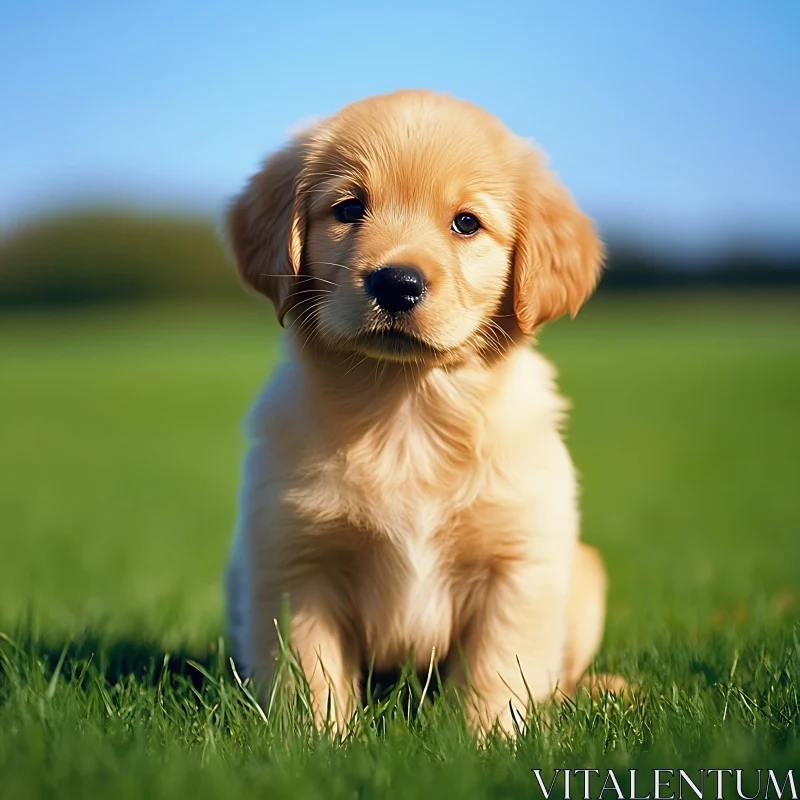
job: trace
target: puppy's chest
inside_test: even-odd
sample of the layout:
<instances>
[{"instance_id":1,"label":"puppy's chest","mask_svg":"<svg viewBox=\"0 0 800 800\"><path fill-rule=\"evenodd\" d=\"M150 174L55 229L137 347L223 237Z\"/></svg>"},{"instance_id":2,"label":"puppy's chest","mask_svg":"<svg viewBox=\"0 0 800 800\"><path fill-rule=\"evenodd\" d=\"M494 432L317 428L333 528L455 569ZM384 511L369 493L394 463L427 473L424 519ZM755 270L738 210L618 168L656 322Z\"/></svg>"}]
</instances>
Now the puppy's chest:
<instances>
[{"instance_id":1,"label":"puppy's chest","mask_svg":"<svg viewBox=\"0 0 800 800\"><path fill-rule=\"evenodd\" d=\"M305 477L299 510L310 520L343 523L369 536L407 542L427 542L480 492L476 471L464 457L465 447L462 441L457 448L418 424L404 424L406 418L402 417L386 429L357 441L322 458L312 458L303 472ZM420 563L426 563L427 557L420 556Z\"/></svg>"},{"instance_id":2,"label":"puppy's chest","mask_svg":"<svg viewBox=\"0 0 800 800\"><path fill-rule=\"evenodd\" d=\"M377 668L386 668L402 664L412 653L419 668L427 666L433 649L441 657L446 653L453 637L455 607L446 555L437 539L376 543L368 557L369 575L356 577L353 586L354 615L361 623L367 660L374 658Z\"/></svg>"}]
</instances>

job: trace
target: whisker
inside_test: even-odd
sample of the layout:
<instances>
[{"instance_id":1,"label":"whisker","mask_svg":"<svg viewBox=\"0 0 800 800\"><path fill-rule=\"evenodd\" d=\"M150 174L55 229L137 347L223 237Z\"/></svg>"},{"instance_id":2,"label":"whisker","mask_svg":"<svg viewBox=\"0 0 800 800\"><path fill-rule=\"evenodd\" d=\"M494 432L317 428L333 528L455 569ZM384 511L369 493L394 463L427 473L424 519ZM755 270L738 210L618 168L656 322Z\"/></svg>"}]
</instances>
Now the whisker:
<instances>
[{"instance_id":1,"label":"whisker","mask_svg":"<svg viewBox=\"0 0 800 800\"><path fill-rule=\"evenodd\" d=\"M373 383L374 387L377 387L378 381L378 370L381 364L381 360L376 358L375 363L375 367L373 371Z\"/></svg>"},{"instance_id":2,"label":"whisker","mask_svg":"<svg viewBox=\"0 0 800 800\"><path fill-rule=\"evenodd\" d=\"M334 290L327 289L323 289L315 288L313 289L308 289L300 290L293 292L293 296L303 294L312 293L316 295L327 294L335 294Z\"/></svg>"},{"instance_id":3,"label":"whisker","mask_svg":"<svg viewBox=\"0 0 800 800\"><path fill-rule=\"evenodd\" d=\"M328 336L333 329L335 324L334 321L329 321L327 325L319 332L321 337L326 339L326 343L323 357L327 359L329 348L330 350L331 345L336 344L341 340L341 336L331 337Z\"/></svg>"},{"instance_id":4,"label":"whisker","mask_svg":"<svg viewBox=\"0 0 800 800\"><path fill-rule=\"evenodd\" d=\"M487 322L491 327L493 331L495 330L505 336L508 342L513 345L514 342L510 335L497 323L493 319L488 319ZM499 339L498 342L499 345Z\"/></svg>"},{"instance_id":5,"label":"whisker","mask_svg":"<svg viewBox=\"0 0 800 800\"><path fill-rule=\"evenodd\" d=\"M314 262L310 262L308 266L313 266L322 265L338 267L351 271L355 271L353 268L343 264L335 262L316 261Z\"/></svg>"},{"instance_id":6,"label":"whisker","mask_svg":"<svg viewBox=\"0 0 800 800\"><path fill-rule=\"evenodd\" d=\"M351 372L356 368L362 364L367 358L366 354L362 358L342 375L342 378L346 377Z\"/></svg>"},{"instance_id":7,"label":"whisker","mask_svg":"<svg viewBox=\"0 0 800 800\"><path fill-rule=\"evenodd\" d=\"M325 298L311 298L307 298L294 306L297 307L307 302L313 302L315 299L317 302L302 311L299 317L296 317L288 326L287 330L291 330L296 325L301 325L301 321L322 306L326 302Z\"/></svg>"},{"instance_id":8,"label":"whisker","mask_svg":"<svg viewBox=\"0 0 800 800\"><path fill-rule=\"evenodd\" d=\"M315 300L319 300L321 302L326 300L328 298L320 297L316 292L310 297L304 298L295 303L293 307L296 308L306 303L311 302Z\"/></svg>"},{"instance_id":9,"label":"whisker","mask_svg":"<svg viewBox=\"0 0 800 800\"><path fill-rule=\"evenodd\" d=\"M321 304L306 310L303 315L302 321L298 318L300 323L298 329L294 333L301 338L301 353L303 353L308 343L311 339L311 327L315 318L315 313L319 308Z\"/></svg>"},{"instance_id":10,"label":"whisker","mask_svg":"<svg viewBox=\"0 0 800 800\"><path fill-rule=\"evenodd\" d=\"M340 285L332 281L316 276L300 276L293 274L276 274L260 273L260 277L276 277L293 278L301 282L317 280L334 286L341 289Z\"/></svg>"}]
</instances>

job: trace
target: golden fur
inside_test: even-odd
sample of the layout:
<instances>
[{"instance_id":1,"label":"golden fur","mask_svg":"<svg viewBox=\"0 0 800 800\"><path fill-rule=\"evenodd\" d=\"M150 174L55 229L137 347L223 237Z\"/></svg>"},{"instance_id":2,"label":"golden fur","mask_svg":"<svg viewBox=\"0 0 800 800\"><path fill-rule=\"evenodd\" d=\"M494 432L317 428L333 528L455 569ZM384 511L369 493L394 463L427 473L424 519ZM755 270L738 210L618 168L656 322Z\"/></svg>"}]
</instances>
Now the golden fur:
<instances>
[{"instance_id":1,"label":"golden fur","mask_svg":"<svg viewBox=\"0 0 800 800\"><path fill-rule=\"evenodd\" d=\"M451 681L464 681L468 671L470 722L475 728L512 727L512 710L575 686L600 642L604 620L605 573L597 552L579 543L575 472L558 430L565 415L550 366L525 339L544 323L581 307L599 278L603 249L590 222L531 147L478 107L433 93L417 91L370 98L318 123L268 160L235 202L228 217L229 238L243 280L270 298L288 329L287 356L257 400L249 418L250 449L245 460L239 522L227 576L229 619L237 660L260 680L273 674L277 644L274 624L285 592L290 598L291 641L307 675L321 720L331 698L339 725L351 714L364 667L393 668L413 657L423 669L434 653ZM399 321L381 313L364 290L364 275L388 264L414 265L429 281L425 299ZM367 216L353 225L338 221L331 208L349 196L363 200ZM477 215L483 228L471 238L450 231L453 216L466 211Z\"/></svg>"}]
</instances>

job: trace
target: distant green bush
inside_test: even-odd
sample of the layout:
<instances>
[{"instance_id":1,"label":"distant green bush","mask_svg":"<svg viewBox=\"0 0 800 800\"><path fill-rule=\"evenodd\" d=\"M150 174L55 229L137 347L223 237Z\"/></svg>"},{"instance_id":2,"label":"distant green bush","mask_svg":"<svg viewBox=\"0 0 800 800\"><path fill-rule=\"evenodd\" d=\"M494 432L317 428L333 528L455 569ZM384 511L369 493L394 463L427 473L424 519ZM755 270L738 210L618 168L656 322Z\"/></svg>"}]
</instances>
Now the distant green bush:
<instances>
[{"instance_id":1,"label":"distant green bush","mask_svg":"<svg viewBox=\"0 0 800 800\"><path fill-rule=\"evenodd\" d=\"M243 296L243 290L211 221L199 218L137 214L132 212L84 210L39 219L10 232L0 244L0 307L62 305L146 301L159 299L192 300Z\"/></svg>"}]
</instances>

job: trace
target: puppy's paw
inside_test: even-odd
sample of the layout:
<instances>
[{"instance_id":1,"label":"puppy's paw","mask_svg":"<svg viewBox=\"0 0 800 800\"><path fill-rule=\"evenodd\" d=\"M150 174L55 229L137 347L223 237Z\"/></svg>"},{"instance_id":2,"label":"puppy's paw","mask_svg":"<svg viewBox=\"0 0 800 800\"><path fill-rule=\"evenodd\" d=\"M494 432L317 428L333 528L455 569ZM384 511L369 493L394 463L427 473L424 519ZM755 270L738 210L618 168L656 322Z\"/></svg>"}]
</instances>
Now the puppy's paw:
<instances>
[{"instance_id":1,"label":"puppy's paw","mask_svg":"<svg viewBox=\"0 0 800 800\"><path fill-rule=\"evenodd\" d=\"M589 694L593 702L599 702L604 696L611 695L631 701L635 698L639 691L639 685L627 681L623 676L607 673L587 674L578 682L573 693L576 697L579 693Z\"/></svg>"}]
</instances>

